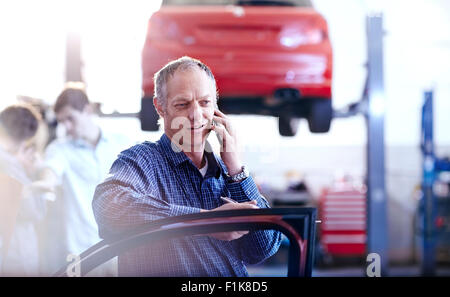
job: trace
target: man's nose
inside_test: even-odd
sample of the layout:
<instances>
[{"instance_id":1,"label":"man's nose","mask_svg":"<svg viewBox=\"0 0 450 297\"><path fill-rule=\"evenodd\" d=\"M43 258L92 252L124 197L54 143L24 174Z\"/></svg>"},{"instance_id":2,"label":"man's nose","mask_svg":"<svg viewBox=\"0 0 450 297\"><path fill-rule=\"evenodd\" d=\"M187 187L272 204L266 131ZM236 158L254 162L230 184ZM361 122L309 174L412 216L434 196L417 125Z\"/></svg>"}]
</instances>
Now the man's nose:
<instances>
[{"instance_id":1,"label":"man's nose","mask_svg":"<svg viewBox=\"0 0 450 297\"><path fill-rule=\"evenodd\" d=\"M202 109L198 102L194 102L191 106L190 110L189 111L189 120L192 122L194 122L202 117Z\"/></svg>"}]
</instances>

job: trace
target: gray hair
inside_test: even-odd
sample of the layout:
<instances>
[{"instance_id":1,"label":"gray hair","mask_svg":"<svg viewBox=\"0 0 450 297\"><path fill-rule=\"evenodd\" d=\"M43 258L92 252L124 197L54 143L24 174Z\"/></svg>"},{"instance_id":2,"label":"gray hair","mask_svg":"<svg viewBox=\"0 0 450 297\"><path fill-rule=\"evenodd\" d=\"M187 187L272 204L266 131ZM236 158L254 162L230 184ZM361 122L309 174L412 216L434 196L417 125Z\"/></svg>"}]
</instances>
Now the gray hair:
<instances>
[{"instance_id":1,"label":"gray hair","mask_svg":"<svg viewBox=\"0 0 450 297\"><path fill-rule=\"evenodd\" d=\"M172 61L167 64L157 72L154 76L154 95L157 99L158 103L166 109L167 103L167 83L169 78L174 75L177 70L184 70L191 69L197 67L205 72L209 78L211 78L214 84L214 88L217 89L215 79L213 74L208 66L203 63L199 60L186 56L180 58ZM216 100L217 98L217 90L216 92Z\"/></svg>"}]
</instances>

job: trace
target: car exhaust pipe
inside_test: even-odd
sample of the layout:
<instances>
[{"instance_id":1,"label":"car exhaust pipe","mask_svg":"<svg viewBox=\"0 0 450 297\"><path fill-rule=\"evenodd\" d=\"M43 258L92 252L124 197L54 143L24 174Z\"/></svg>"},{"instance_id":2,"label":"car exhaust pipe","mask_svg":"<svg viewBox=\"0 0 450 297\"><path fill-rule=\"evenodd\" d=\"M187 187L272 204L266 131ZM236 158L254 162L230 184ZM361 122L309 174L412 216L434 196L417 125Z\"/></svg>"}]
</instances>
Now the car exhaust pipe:
<instances>
[{"instance_id":1,"label":"car exhaust pipe","mask_svg":"<svg viewBox=\"0 0 450 297\"><path fill-rule=\"evenodd\" d=\"M282 89L277 89L274 93L274 98L281 103L285 102L289 103L298 102L301 96L300 92L298 89L290 88L280 88Z\"/></svg>"}]
</instances>

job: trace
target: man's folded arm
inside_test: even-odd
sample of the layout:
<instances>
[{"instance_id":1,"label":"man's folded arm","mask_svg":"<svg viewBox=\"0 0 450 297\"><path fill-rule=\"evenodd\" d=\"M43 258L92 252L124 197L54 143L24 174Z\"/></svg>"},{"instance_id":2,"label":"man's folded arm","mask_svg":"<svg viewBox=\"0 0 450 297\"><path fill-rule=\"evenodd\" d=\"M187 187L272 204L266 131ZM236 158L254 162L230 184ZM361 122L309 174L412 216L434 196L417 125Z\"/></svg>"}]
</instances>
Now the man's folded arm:
<instances>
[{"instance_id":1,"label":"man's folded arm","mask_svg":"<svg viewBox=\"0 0 450 297\"><path fill-rule=\"evenodd\" d=\"M118 159L113 165L110 172L110 176L103 182L97 186L92 203L95 218L99 227L99 233L102 238L106 237L110 234L115 234L152 221L168 217L201 212L200 209L182 205L170 204L159 198L159 194L149 182L148 176L143 175L132 162L127 162L122 159Z\"/></svg>"}]
</instances>

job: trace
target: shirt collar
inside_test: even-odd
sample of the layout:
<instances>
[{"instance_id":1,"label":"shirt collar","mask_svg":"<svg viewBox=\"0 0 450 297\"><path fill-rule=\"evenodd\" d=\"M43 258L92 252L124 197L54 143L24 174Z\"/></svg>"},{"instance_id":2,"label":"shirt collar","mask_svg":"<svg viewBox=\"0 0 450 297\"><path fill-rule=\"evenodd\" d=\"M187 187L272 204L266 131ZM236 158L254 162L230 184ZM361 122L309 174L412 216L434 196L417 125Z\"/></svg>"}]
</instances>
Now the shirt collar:
<instances>
[{"instance_id":1,"label":"shirt collar","mask_svg":"<svg viewBox=\"0 0 450 297\"><path fill-rule=\"evenodd\" d=\"M159 141L160 145L161 145L162 151L169 159L173 164L174 166L178 166L182 163L188 161L189 159L176 145L172 143L169 137L164 133L161 137Z\"/></svg>"},{"instance_id":2,"label":"shirt collar","mask_svg":"<svg viewBox=\"0 0 450 297\"><path fill-rule=\"evenodd\" d=\"M178 166L185 162L189 162L194 166L191 160L187 157L185 153L180 150L176 145L172 143L169 137L164 133L159 140L159 144L161 145L162 151L168 158L172 162L174 166ZM204 154L208 161L208 169L205 178L209 176L213 176L219 178L222 171L217 158L212 151L210 144L206 142Z\"/></svg>"},{"instance_id":3,"label":"shirt collar","mask_svg":"<svg viewBox=\"0 0 450 297\"><path fill-rule=\"evenodd\" d=\"M77 139L72 139L72 141L76 146L85 147L92 147L86 140L79 138ZM97 147L100 142L107 142L109 137L108 137L107 133L105 133L100 127L100 137L97 143Z\"/></svg>"},{"instance_id":4,"label":"shirt collar","mask_svg":"<svg viewBox=\"0 0 450 297\"><path fill-rule=\"evenodd\" d=\"M204 154L208 161L208 168L206 173L205 178L212 176L213 176L217 179L219 178L222 173L222 169L218 162L217 158L212 151L212 149L209 143L207 142L206 142Z\"/></svg>"}]
</instances>

